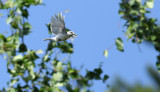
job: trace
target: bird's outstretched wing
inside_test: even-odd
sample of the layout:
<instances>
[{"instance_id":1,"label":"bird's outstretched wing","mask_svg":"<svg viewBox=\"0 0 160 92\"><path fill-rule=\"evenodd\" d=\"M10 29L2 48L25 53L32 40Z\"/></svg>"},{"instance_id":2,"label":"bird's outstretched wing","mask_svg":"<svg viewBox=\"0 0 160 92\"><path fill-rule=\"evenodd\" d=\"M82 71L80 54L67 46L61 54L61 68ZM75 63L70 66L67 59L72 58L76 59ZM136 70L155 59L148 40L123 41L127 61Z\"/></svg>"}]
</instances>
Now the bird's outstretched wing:
<instances>
[{"instance_id":1,"label":"bird's outstretched wing","mask_svg":"<svg viewBox=\"0 0 160 92\"><path fill-rule=\"evenodd\" d=\"M54 17L56 18L53 17L52 16L50 28L53 34L55 35L63 33L66 33L64 20L63 16L60 16L59 14Z\"/></svg>"}]
</instances>

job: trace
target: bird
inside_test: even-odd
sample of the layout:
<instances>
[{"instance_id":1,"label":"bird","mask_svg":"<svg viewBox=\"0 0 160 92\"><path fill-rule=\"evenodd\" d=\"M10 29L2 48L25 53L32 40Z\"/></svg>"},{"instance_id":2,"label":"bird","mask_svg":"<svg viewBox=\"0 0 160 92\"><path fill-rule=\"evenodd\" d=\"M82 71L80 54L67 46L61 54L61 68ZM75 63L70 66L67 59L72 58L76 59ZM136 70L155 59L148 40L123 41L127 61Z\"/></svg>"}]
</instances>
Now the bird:
<instances>
[{"instance_id":1,"label":"bird","mask_svg":"<svg viewBox=\"0 0 160 92\"><path fill-rule=\"evenodd\" d=\"M58 41L64 41L71 37L76 37L77 36L74 32L70 31L67 31L65 25L64 21L64 17L62 16L62 12L60 16L59 12L57 16L56 14L54 19L54 17L51 18L50 29L52 33L54 36L54 37L46 39L42 39L45 41L47 40Z\"/></svg>"}]
</instances>

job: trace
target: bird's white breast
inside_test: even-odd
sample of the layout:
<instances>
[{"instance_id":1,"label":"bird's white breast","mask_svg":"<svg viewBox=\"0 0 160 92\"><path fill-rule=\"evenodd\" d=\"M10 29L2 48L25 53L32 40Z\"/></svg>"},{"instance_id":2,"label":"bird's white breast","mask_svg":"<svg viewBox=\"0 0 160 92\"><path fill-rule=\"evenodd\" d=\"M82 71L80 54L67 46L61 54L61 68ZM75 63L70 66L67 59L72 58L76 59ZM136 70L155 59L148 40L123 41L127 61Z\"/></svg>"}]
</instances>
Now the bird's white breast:
<instances>
[{"instance_id":1,"label":"bird's white breast","mask_svg":"<svg viewBox=\"0 0 160 92\"><path fill-rule=\"evenodd\" d=\"M70 37L69 35L65 34L60 34L56 36L57 39L55 40L60 41L64 41Z\"/></svg>"}]
</instances>

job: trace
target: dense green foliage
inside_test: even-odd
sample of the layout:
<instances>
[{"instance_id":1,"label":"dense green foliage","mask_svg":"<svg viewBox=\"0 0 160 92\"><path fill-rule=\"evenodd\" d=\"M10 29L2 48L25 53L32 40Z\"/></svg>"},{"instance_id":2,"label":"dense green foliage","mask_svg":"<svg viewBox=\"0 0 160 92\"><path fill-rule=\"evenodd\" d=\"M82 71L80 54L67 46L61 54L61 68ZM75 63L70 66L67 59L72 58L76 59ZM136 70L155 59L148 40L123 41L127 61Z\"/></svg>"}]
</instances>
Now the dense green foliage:
<instances>
[{"instance_id":1,"label":"dense green foliage","mask_svg":"<svg viewBox=\"0 0 160 92\"><path fill-rule=\"evenodd\" d=\"M6 23L10 25L11 29L10 28L11 32L10 36L6 37L4 34L0 34L0 54L2 54L6 57L8 74L9 73L11 75L11 79L8 83L8 89L5 88L1 91L16 92L20 92L25 91L29 92L33 91L38 92L38 91L45 92L62 92L66 91L71 92L78 92L82 91L85 92L89 92L93 90L89 89L88 89L92 84L91 80L102 80L102 82L105 82L108 78L107 74L102 77L102 72L101 66L97 68L96 68L92 71L87 70L85 75L81 75L79 70L72 68L70 61L65 61L68 63L65 63L59 60L56 55L57 53L52 51L55 49L60 49L61 53L68 54L72 54L73 52L73 47L72 43L69 43L65 41L63 42L54 42L50 41L48 44L48 47L46 47L46 51L39 50L37 51L33 50L29 50L29 48L27 48L27 44L25 44L25 41L24 36L28 36L31 31L32 26L30 24L27 19L29 15L28 9L30 6L41 5L42 5L42 0L8 0L6 1L0 1L0 9L6 10L8 13ZM43 52L45 52L45 54L42 58L38 55ZM73 84L72 82L74 82L74 86ZM61 17L63 16L58 16ZM48 30L49 32L49 27Z\"/></svg>"},{"instance_id":2,"label":"dense green foliage","mask_svg":"<svg viewBox=\"0 0 160 92\"><path fill-rule=\"evenodd\" d=\"M97 68L92 71L87 70L85 75L80 75L80 71L72 67L70 61L66 60L66 64L57 58L56 53L53 49L58 49L64 54L72 54L74 51L72 43L68 43L67 41L61 42L56 42L50 41L45 51L40 50L37 51L33 50L29 50L25 41L24 36L28 36L31 31L32 27L28 21L29 14L28 10L30 6L43 5L42 0L0 0L0 9L8 12L6 22L10 27L10 36L7 36L1 33L0 34L0 54L4 56L7 63L7 68L8 72L11 76L11 80L7 83L9 88L0 89L0 91L18 92L25 91L29 92L32 91L39 92L37 91L46 92L91 92L92 80L101 80L103 84L109 78L107 74L102 76L103 70L101 69L101 65ZM120 4L120 8L119 13L122 19L126 20L126 23L123 25L127 28L125 34L128 38L132 40L133 43L140 43L145 40L150 42L154 45L156 50L160 53L160 28L156 22L157 20L153 18L147 18L145 14L149 13L148 8L153 8L153 0L149 0L143 3L139 0L122 0ZM147 92L145 91L152 92L160 90L158 89L154 89L150 88L141 86L140 85L131 87L121 82L116 82L117 84L109 89L110 92L119 92L117 91L123 92L125 88L125 92ZM159 74L155 72L155 70L149 68L148 70L153 78L157 83L159 87L160 79ZM118 50L124 51L122 38L118 37L115 42ZM158 54L157 59L157 66L160 70L160 57ZM106 57L109 55L107 50L103 52ZM45 55L41 58L39 54L45 52ZM48 24L47 26L50 33Z\"/></svg>"},{"instance_id":3,"label":"dense green foliage","mask_svg":"<svg viewBox=\"0 0 160 92\"><path fill-rule=\"evenodd\" d=\"M143 42L144 41L150 42L150 44L153 44L154 48L155 46L156 51L160 53L160 26L157 23L157 19L153 18L149 18L146 16L149 12L150 13L149 9L153 8L154 4L154 0L144 0L146 1L138 0L121 0L119 12L119 14L122 16L120 17L126 21L124 25L125 29L126 28L125 32L125 36L127 36L128 40L132 40L133 43L135 43L139 44ZM155 83L153 87L153 84L152 87L148 86L143 86L140 84L133 85L131 86L124 82L118 79L110 89L109 92L159 92L160 90L160 75L157 71L150 67L148 67L148 72L152 79ZM116 39L116 45L118 50L123 51L123 43L120 37ZM157 64L157 68L160 72L160 54L157 57L157 61L156 66Z\"/></svg>"},{"instance_id":4,"label":"dense green foliage","mask_svg":"<svg viewBox=\"0 0 160 92\"><path fill-rule=\"evenodd\" d=\"M122 0L121 4L120 2L120 7L119 14L122 16L120 17L126 21L124 25L127 29L126 28L125 34L129 40L130 39L131 39L133 43L137 43L139 44L145 41L151 42L151 44L153 44L156 50L156 51L160 52L160 28L157 23L157 19L153 18L149 18L145 15L149 13L150 13L149 8L153 8L154 4L154 0L147 0L144 2L143 2L140 0ZM158 54L157 59L157 67L160 71L160 57ZM121 48L119 47L121 46L117 45L118 48ZM118 49L122 51L124 50ZM120 39L119 37L117 40Z\"/></svg>"}]
</instances>

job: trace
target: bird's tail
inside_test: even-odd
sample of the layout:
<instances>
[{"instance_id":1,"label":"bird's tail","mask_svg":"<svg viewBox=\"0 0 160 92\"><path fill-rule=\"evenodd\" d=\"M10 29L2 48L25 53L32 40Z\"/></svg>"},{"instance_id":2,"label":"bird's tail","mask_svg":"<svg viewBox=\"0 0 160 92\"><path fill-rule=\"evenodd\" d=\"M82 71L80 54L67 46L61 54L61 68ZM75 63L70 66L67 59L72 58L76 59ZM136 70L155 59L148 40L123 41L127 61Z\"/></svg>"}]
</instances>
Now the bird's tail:
<instances>
[{"instance_id":1,"label":"bird's tail","mask_svg":"<svg viewBox=\"0 0 160 92\"><path fill-rule=\"evenodd\" d=\"M47 39L43 39L43 41L50 40L52 39L49 38Z\"/></svg>"}]
</instances>

